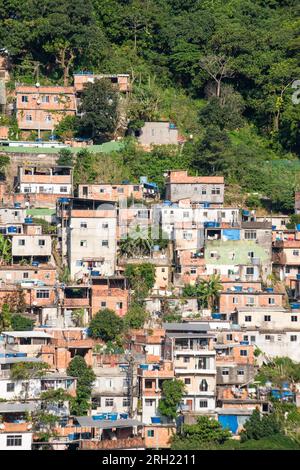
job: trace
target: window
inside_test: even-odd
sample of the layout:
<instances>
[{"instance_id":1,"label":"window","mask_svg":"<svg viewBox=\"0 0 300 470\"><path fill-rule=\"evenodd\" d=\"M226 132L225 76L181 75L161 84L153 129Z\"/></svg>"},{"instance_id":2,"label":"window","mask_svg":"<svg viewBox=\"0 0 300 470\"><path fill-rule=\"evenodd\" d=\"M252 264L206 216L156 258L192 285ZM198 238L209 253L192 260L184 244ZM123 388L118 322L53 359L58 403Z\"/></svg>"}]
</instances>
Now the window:
<instances>
[{"instance_id":1,"label":"window","mask_svg":"<svg viewBox=\"0 0 300 470\"><path fill-rule=\"evenodd\" d=\"M106 306L106 301L101 301L100 306L101 304L101 307L105 308Z\"/></svg>"},{"instance_id":2,"label":"window","mask_svg":"<svg viewBox=\"0 0 300 470\"><path fill-rule=\"evenodd\" d=\"M208 384L206 380L204 379L203 379L200 384L199 390L202 391L206 391L204 392L208 391Z\"/></svg>"},{"instance_id":3,"label":"window","mask_svg":"<svg viewBox=\"0 0 300 470\"><path fill-rule=\"evenodd\" d=\"M237 371L237 375L242 376L244 376L244 370L240 369Z\"/></svg>"},{"instance_id":4,"label":"window","mask_svg":"<svg viewBox=\"0 0 300 470\"><path fill-rule=\"evenodd\" d=\"M53 102L55 103L59 103L59 97L58 96L54 96L53 98Z\"/></svg>"},{"instance_id":5,"label":"window","mask_svg":"<svg viewBox=\"0 0 300 470\"><path fill-rule=\"evenodd\" d=\"M130 406L130 399L128 398L123 398L123 407L126 407Z\"/></svg>"},{"instance_id":6,"label":"window","mask_svg":"<svg viewBox=\"0 0 300 470\"><path fill-rule=\"evenodd\" d=\"M19 239L18 241L18 245L21 246L25 246L25 239Z\"/></svg>"},{"instance_id":7,"label":"window","mask_svg":"<svg viewBox=\"0 0 300 470\"><path fill-rule=\"evenodd\" d=\"M233 297L232 300L233 304L238 304L238 297Z\"/></svg>"},{"instance_id":8,"label":"window","mask_svg":"<svg viewBox=\"0 0 300 470\"><path fill-rule=\"evenodd\" d=\"M118 189L117 187L117 192L120 193L124 193L124 188L120 187Z\"/></svg>"},{"instance_id":9,"label":"window","mask_svg":"<svg viewBox=\"0 0 300 470\"><path fill-rule=\"evenodd\" d=\"M184 364L185 363L189 363L190 361L190 357L188 356L184 356L183 359Z\"/></svg>"},{"instance_id":10,"label":"window","mask_svg":"<svg viewBox=\"0 0 300 470\"><path fill-rule=\"evenodd\" d=\"M226 213L225 212L221 212L221 218L225 218L226 217Z\"/></svg>"},{"instance_id":11,"label":"window","mask_svg":"<svg viewBox=\"0 0 300 470\"><path fill-rule=\"evenodd\" d=\"M108 223L104 223L103 225L102 223L102 228L104 229L108 229L109 225L108 227Z\"/></svg>"},{"instance_id":12,"label":"window","mask_svg":"<svg viewBox=\"0 0 300 470\"><path fill-rule=\"evenodd\" d=\"M146 379L145 382L145 389L152 389L153 381L149 379Z\"/></svg>"},{"instance_id":13,"label":"window","mask_svg":"<svg viewBox=\"0 0 300 470\"><path fill-rule=\"evenodd\" d=\"M245 317L245 322L251 322L252 320L252 316L248 315L246 316Z\"/></svg>"},{"instance_id":14,"label":"window","mask_svg":"<svg viewBox=\"0 0 300 470\"><path fill-rule=\"evenodd\" d=\"M285 268L285 273L288 274L290 273L290 268L291 267L287 266Z\"/></svg>"},{"instance_id":15,"label":"window","mask_svg":"<svg viewBox=\"0 0 300 470\"><path fill-rule=\"evenodd\" d=\"M248 351L246 350L240 350L240 356L244 357L247 356L248 356Z\"/></svg>"},{"instance_id":16,"label":"window","mask_svg":"<svg viewBox=\"0 0 300 470\"><path fill-rule=\"evenodd\" d=\"M24 193L30 193L31 192L31 188L29 187L24 187Z\"/></svg>"},{"instance_id":17,"label":"window","mask_svg":"<svg viewBox=\"0 0 300 470\"><path fill-rule=\"evenodd\" d=\"M151 407L155 404L155 400L153 399L146 399L145 402L145 406L150 407Z\"/></svg>"},{"instance_id":18,"label":"window","mask_svg":"<svg viewBox=\"0 0 300 470\"><path fill-rule=\"evenodd\" d=\"M21 99L22 103L28 103L28 96L24 95L22 95Z\"/></svg>"},{"instance_id":19,"label":"window","mask_svg":"<svg viewBox=\"0 0 300 470\"><path fill-rule=\"evenodd\" d=\"M190 273L192 274L196 274L197 272L197 268L193 267L190 269Z\"/></svg>"},{"instance_id":20,"label":"window","mask_svg":"<svg viewBox=\"0 0 300 470\"><path fill-rule=\"evenodd\" d=\"M217 258L218 256L218 252L212 251L214 252L210 252L210 257L213 258Z\"/></svg>"},{"instance_id":21,"label":"window","mask_svg":"<svg viewBox=\"0 0 300 470\"><path fill-rule=\"evenodd\" d=\"M52 116L50 115L46 115L45 118L45 122L51 122L52 120Z\"/></svg>"},{"instance_id":22,"label":"window","mask_svg":"<svg viewBox=\"0 0 300 470\"><path fill-rule=\"evenodd\" d=\"M81 240L80 243L80 247L87 247L87 240Z\"/></svg>"},{"instance_id":23,"label":"window","mask_svg":"<svg viewBox=\"0 0 300 470\"><path fill-rule=\"evenodd\" d=\"M192 238L192 233L184 231L183 234L183 239L186 240L191 240Z\"/></svg>"},{"instance_id":24,"label":"window","mask_svg":"<svg viewBox=\"0 0 300 470\"><path fill-rule=\"evenodd\" d=\"M153 438L154 436L154 430L148 430L147 432L147 436Z\"/></svg>"},{"instance_id":25,"label":"window","mask_svg":"<svg viewBox=\"0 0 300 470\"><path fill-rule=\"evenodd\" d=\"M270 306L271 305L275 304L275 299L273 298L268 298L268 302Z\"/></svg>"},{"instance_id":26,"label":"window","mask_svg":"<svg viewBox=\"0 0 300 470\"><path fill-rule=\"evenodd\" d=\"M41 193L45 192L45 188L43 186L39 186L39 192Z\"/></svg>"},{"instance_id":27,"label":"window","mask_svg":"<svg viewBox=\"0 0 300 470\"><path fill-rule=\"evenodd\" d=\"M15 388L15 383L7 383L7 388L6 386L7 392L14 392Z\"/></svg>"},{"instance_id":28,"label":"window","mask_svg":"<svg viewBox=\"0 0 300 470\"><path fill-rule=\"evenodd\" d=\"M26 114L26 121L30 121L28 122L32 121L32 115L28 114Z\"/></svg>"},{"instance_id":29,"label":"window","mask_svg":"<svg viewBox=\"0 0 300 470\"><path fill-rule=\"evenodd\" d=\"M206 188L207 187L203 186L201 192L202 195L206 195Z\"/></svg>"},{"instance_id":30,"label":"window","mask_svg":"<svg viewBox=\"0 0 300 470\"><path fill-rule=\"evenodd\" d=\"M229 374L229 369L222 369L222 372L221 372L223 376L228 376Z\"/></svg>"},{"instance_id":31,"label":"window","mask_svg":"<svg viewBox=\"0 0 300 470\"><path fill-rule=\"evenodd\" d=\"M24 272L23 275L23 279L28 279L29 275L29 273L28 272Z\"/></svg>"},{"instance_id":32,"label":"window","mask_svg":"<svg viewBox=\"0 0 300 470\"><path fill-rule=\"evenodd\" d=\"M248 296L246 305L254 305L255 301L254 302L254 297L249 297Z\"/></svg>"},{"instance_id":33,"label":"window","mask_svg":"<svg viewBox=\"0 0 300 470\"><path fill-rule=\"evenodd\" d=\"M190 217L189 216L189 212L188 211L184 211L183 213L183 217L186 218Z\"/></svg>"},{"instance_id":34,"label":"window","mask_svg":"<svg viewBox=\"0 0 300 470\"><path fill-rule=\"evenodd\" d=\"M7 447L11 447L22 446L22 436L20 435L7 435L6 443Z\"/></svg>"},{"instance_id":35,"label":"window","mask_svg":"<svg viewBox=\"0 0 300 470\"><path fill-rule=\"evenodd\" d=\"M48 95L43 95L41 98L42 103L49 103L50 99Z\"/></svg>"},{"instance_id":36,"label":"window","mask_svg":"<svg viewBox=\"0 0 300 470\"><path fill-rule=\"evenodd\" d=\"M256 339L256 337L254 336L250 336L250 339L251 343L255 343Z\"/></svg>"},{"instance_id":37,"label":"window","mask_svg":"<svg viewBox=\"0 0 300 470\"><path fill-rule=\"evenodd\" d=\"M270 335L265 335L265 341L268 341L273 342L274 340L274 336Z\"/></svg>"},{"instance_id":38,"label":"window","mask_svg":"<svg viewBox=\"0 0 300 470\"><path fill-rule=\"evenodd\" d=\"M291 343L292 342L296 342L297 340L297 335L291 335L290 338Z\"/></svg>"},{"instance_id":39,"label":"window","mask_svg":"<svg viewBox=\"0 0 300 470\"><path fill-rule=\"evenodd\" d=\"M43 239L39 239L38 241L38 245L41 246L45 246L45 240Z\"/></svg>"},{"instance_id":40,"label":"window","mask_svg":"<svg viewBox=\"0 0 300 470\"><path fill-rule=\"evenodd\" d=\"M129 387L130 379L128 378L124 378L123 381L123 388L127 388Z\"/></svg>"},{"instance_id":41,"label":"window","mask_svg":"<svg viewBox=\"0 0 300 470\"><path fill-rule=\"evenodd\" d=\"M49 290L37 290L36 294L36 298L48 298L50 297L50 293Z\"/></svg>"},{"instance_id":42,"label":"window","mask_svg":"<svg viewBox=\"0 0 300 470\"><path fill-rule=\"evenodd\" d=\"M244 335L243 337L243 341L247 341L247 343L249 339L248 335Z\"/></svg>"},{"instance_id":43,"label":"window","mask_svg":"<svg viewBox=\"0 0 300 470\"><path fill-rule=\"evenodd\" d=\"M232 341L233 337L232 334L227 334L226 337L227 342L228 341Z\"/></svg>"},{"instance_id":44,"label":"window","mask_svg":"<svg viewBox=\"0 0 300 470\"><path fill-rule=\"evenodd\" d=\"M104 246L108 247L109 245L108 240L102 240L102 246Z\"/></svg>"},{"instance_id":45,"label":"window","mask_svg":"<svg viewBox=\"0 0 300 470\"><path fill-rule=\"evenodd\" d=\"M68 191L67 186L61 186L60 188L60 192L63 193L67 193Z\"/></svg>"},{"instance_id":46,"label":"window","mask_svg":"<svg viewBox=\"0 0 300 470\"><path fill-rule=\"evenodd\" d=\"M190 385L191 383L191 379L190 378L186 378L185 377L184 382L186 385Z\"/></svg>"},{"instance_id":47,"label":"window","mask_svg":"<svg viewBox=\"0 0 300 470\"><path fill-rule=\"evenodd\" d=\"M133 191L138 192L139 190L139 186L133 186Z\"/></svg>"},{"instance_id":48,"label":"window","mask_svg":"<svg viewBox=\"0 0 300 470\"><path fill-rule=\"evenodd\" d=\"M299 254L299 250L293 250L293 256L297 256L298 258Z\"/></svg>"},{"instance_id":49,"label":"window","mask_svg":"<svg viewBox=\"0 0 300 470\"><path fill-rule=\"evenodd\" d=\"M220 187L213 187L211 193L213 195L220 195L221 192Z\"/></svg>"},{"instance_id":50,"label":"window","mask_svg":"<svg viewBox=\"0 0 300 470\"><path fill-rule=\"evenodd\" d=\"M85 222L81 222L80 224L80 228L86 229L87 227L87 223Z\"/></svg>"},{"instance_id":51,"label":"window","mask_svg":"<svg viewBox=\"0 0 300 470\"><path fill-rule=\"evenodd\" d=\"M264 318L265 323L266 322L270 322L271 320L271 316L269 315L265 315Z\"/></svg>"},{"instance_id":52,"label":"window","mask_svg":"<svg viewBox=\"0 0 300 470\"><path fill-rule=\"evenodd\" d=\"M295 315L291 316L291 321L293 322L297 322L298 320L297 321L297 316L293 316Z\"/></svg>"},{"instance_id":53,"label":"window","mask_svg":"<svg viewBox=\"0 0 300 470\"><path fill-rule=\"evenodd\" d=\"M246 275L253 275L254 273L254 267L246 267Z\"/></svg>"},{"instance_id":54,"label":"window","mask_svg":"<svg viewBox=\"0 0 300 470\"><path fill-rule=\"evenodd\" d=\"M112 398L106 398L105 401L105 405L106 407L110 407L114 406L114 399Z\"/></svg>"},{"instance_id":55,"label":"window","mask_svg":"<svg viewBox=\"0 0 300 470\"><path fill-rule=\"evenodd\" d=\"M199 403L199 407L202 408L207 408L208 406L208 401L206 400L200 400Z\"/></svg>"},{"instance_id":56,"label":"window","mask_svg":"<svg viewBox=\"0 0 300 470\"><path fill-rule=\"evenodd\" d=\"M78 267L82 266L83 264L82 260L76 260L75 266L76 265Z\"/></svg>"},{"instance_id":57,"label":"window","mask_svg":"<svg viewBox=\"0 0 300 470\"><path fill-rule=\"evenodd\" d=\"M244 234L245 239L247 239L251 240L256 239L256 231L254 230L245 230L245 236Z\"/></svg>"}]
</instances>

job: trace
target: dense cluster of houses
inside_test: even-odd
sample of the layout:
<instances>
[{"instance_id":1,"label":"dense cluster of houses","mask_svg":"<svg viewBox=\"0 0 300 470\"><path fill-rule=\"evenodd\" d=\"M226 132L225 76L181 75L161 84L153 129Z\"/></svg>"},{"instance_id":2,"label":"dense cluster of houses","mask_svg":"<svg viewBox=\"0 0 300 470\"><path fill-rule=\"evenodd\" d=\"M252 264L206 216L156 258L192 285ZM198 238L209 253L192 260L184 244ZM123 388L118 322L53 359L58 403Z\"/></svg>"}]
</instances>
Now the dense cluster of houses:
<instances>
[{"instance_id":1,"label":"dense cluster of houses","mask_svg":"<svg viewBox=\"0 0 300 470\"><path fill-rule=\"evenodd\" d=\"M300 363L300 226L287 230L288 217L284 215L257 216L254 211L224 205L224 177L196 177L175 169L166 173L166 197L161 201L157 186L142 178L140 183L104 184L80 184L75 195L71 167L36 165L20 165L15 176L15 192L8 192L5 181L0 184L0 233L3 240L8 240L11 251L10 259L1 254L0 273L0 305L21 297L25 303L24 314L36 322L33 331L2 331L0 341L0 449L31 449L37 444L29 415L43 405L40 398L42 391L62 389L72 395L76 394L77 378L68 376L67 369L73 357L81 355L97 376L92 389L91 409L88 416L71 416L68 402L46 405L46 411L58 416L53 444L59 450L76 443L83 449L166 448L178 424L160 414L158 404L163 395L163 381L179 379L185 383L185 392L178 413L180 423L193 423L199 415L212 416L236 435L256 407L263 413L269 412L269 389L254 382L257 366L275 356L287 356ZM132 294L123 271L127 263L151 263L155 268L155 283L144 303L150 316L143 328L126 333L123 354L103 354L98 341L88 337L87 326L94 315L104 308L113 309L121 318L126 315ZM120 256L118 249L121 240L135 227L156 230L158 224L168 241L162 249L158 244L141 257ZM185 287L215 277L221 282L216 304L203 307L195 296L184 294ZM26 380L12 379L10 371L14 363L45 362L50 366L46 374ZM164 315L165 310L179 315L179 321L167 322ZM286 389L286 396L298 400L297 391ZM83 312L82 324L78 325L74 311ZM35 219L42 220L56 230L49 231ZM63 279L62 272L67 266L70 279ZM86 77L75 77L78 87ZM20 97L30 93L20 90Z\"/></svg>"}]
</instances>

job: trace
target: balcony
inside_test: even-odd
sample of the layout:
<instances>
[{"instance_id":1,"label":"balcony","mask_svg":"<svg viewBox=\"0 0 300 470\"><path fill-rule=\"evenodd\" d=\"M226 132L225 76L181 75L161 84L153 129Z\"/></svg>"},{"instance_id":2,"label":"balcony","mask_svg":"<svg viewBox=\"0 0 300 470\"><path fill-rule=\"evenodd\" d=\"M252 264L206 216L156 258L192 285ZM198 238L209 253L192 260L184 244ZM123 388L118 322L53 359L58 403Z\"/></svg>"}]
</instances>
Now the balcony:
<instances>
[{"instance_id":1,"label":"balcony","mask_svg":"<svg viewBox=\"0 0 300 470\"><path fill-rule=\"evenodd\" d=\"M87 298L66 298L65 297L63 306L66 307L75 307L73 308L82 307L89 307L89 299Z\"/></svg>"},{"instance_id":2,"label":"balcony","mask_svg":"<svg viewBox=\"0 0 300 470\"><path fill-rule=\"evenodd\" d=\"M80 441L79 448L81 450L109 450L118 449L116 450L123 449L144 449L145 447L144 439L141 437L135 437L131 438L123 439L109 440L105 440L101 441L97 440L84 440Z\"/></svg>"}]
</instances>

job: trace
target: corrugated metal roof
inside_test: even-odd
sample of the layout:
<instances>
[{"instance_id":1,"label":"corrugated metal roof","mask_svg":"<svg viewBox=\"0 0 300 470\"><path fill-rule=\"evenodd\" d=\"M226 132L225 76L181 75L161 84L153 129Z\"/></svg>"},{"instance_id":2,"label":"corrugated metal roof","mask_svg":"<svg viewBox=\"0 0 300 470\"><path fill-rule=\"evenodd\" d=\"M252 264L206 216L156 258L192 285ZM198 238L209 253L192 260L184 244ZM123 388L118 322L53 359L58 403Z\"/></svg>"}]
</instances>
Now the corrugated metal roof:
<instances>
[{"instance_id":1,"label":"corrugated metal roof","mask_svg":"<svg viewBox=\"0 0 300 470\"><path fill-rule=\"evenodd\" d=\"M37 405L36 403L17 403L13 402L9 403L5 402L7 403L0 403L0 413L10 413L29 412L33 411L36 409Z\"/></svg>"},{"instance_id":2,"label":"corrugated metal roof","mask_svg":"<svg viewBox=\"0 0 300 470\"><path fill-rule=\"evenodd\" d=\"M109 420L95 420L91 417L87 416L83 416L79 417L75 417L81 427L93 427L101 429L122 428L140 426L145 426L143 425L145 424L140 421L132 419L127 419L113 420L115 421Z\"/></svg>"}]
</instances>

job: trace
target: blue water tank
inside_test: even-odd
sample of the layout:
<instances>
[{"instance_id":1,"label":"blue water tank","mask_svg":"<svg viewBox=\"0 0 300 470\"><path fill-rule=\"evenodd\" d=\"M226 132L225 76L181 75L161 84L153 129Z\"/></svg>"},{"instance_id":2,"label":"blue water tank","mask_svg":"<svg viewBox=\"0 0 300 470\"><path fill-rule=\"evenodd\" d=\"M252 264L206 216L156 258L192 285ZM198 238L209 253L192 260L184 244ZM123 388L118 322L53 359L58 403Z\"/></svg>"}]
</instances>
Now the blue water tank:
<instances>
[{"instance_id":1,"label":"blue water tank","mask_svg":"<svg viewBox=\"0 0 300 470\"><path fill-rule=\"evenodd\" d=\"M154 424L160 424L161 422L161 418L159 417L151 417L151 423Z\"/></svg>"},{"instance_id":2,"label":"blue water tank","mask_svg":"<svg viewBox=\"0 0 300 470\"><path fill-rule=\"evenodd\" d=\"M248 210L243 210L242 213L244 216L249 216L250 215L250 211Z\"/></svg>"},{"instance_id":3,"label":"blue water tank","mask_svg":"<svg viewBox=\"0 0 300 470\"><path fill-rule=\"evenodd\" d=\"M269 293L270 293L274 292L274 288L266 288L265 291Z\"/></svg>"},{"instance_id":4,"label":"blue water tank","mask_svg":"<svg viewBox=\"0 0 300 470\"><path fill-rule=\"evenodd\" d=\"M273 231L276 230L276 225L272 225L272 229Z\"/></svg>"},{"instance_id":5,"label":"blue water tank","mask_svg":"<svg viewBox=\"0 0 300 470\"><path fill-rule=\"evenodd\" d=\"M235 291L238 292L242 292L243 287L241 286L234 286Z\"/></svg>"},{"instance_id":6,"label":"blue water tank","mask_svg":"<svg viewBox=\"0 0 300 470\"><path fill-rule=\"evenodd\" d=\"M300 224L297 224L296 226L296 230L299 231L300 231Z\"/></svg>"},{"instance_id":7,"label":"blue water tank","mask_svg":"<svg viewBox=\"0 0 300 470\"><path fill-rule=\"evenodd\" d=\"M27 217L24 219L24 223L27 224L32 224L32 222L33 222L31 217Z\"/></svg>"},{"instance_id":8,"label":"blue water tank","mask_svg":"<svg viewBox=\"0 0 300 470\"><path fill-rule=\"evenodd\" d=\"M300 274L296 274L296 279L299 280L300 280Z\"/></svg>"},{"instance_id":9,"label":"blue water tank","mask_svg":"<svg viewBox=\"0 0 300 470\"><path fill-rule=\"evenodd\" d=\"M32 264L32 266L38 267L39 266L39 262L35 261L33 261Z\"/></svg>"},{"instance_id":10,"label":"blue water tank","mask_svg":"<svg viewBox=\"0 0 300 470\"><path fill-rule=\"evenodd\" d=\"M59 198L58 201L60 203L64 203L65 204L70 202L70 199L68 198Z\"/></svg>"},{"instance_id":11,"label":"blue water tank","mask_svg":"<svg viewBox=\"0 0 300 470\"><path fill-rule=\"evenodd\" d=\"M21 208L21 204L19 203L14 203L14 208Z\"/></svg>"},{"instance_id":12,"label":"blue water tank","mask_svg":"<svg viewBox=\"0 0 300 470\"><path fill-rule=\"evenodd\" d=\"M205 207L203 208L209 208L210 207L210 203L208 202L204 202L203 206Z\"/></svg>"},{"instance_id":13,"label":"blue water tank","mask_svg":"<svg viewBox=\"0 0 300 470\"><path fill-rule=\"evenodd\" d=\"M172 204L172 202L168 200L164 200L163 203L163 204L167 206L171 206Z\"/></svg>"},{"instance_id":14,"label":"blue water tank","mask_svg":"<svg viewBox=\"0 0 300 470\"><path fill-rule=\"evenodd\" d=\"M128 413L120 413L120 419L128 419Z\"/></svg>"},{"instance_id":15,"label":"blue water tank","mask_svg":"<svg viewBox=\"0 0 300 470\"><path fill-rule=\"evenodd\" d=\"M211 315L213 319L219 319L217 320L221 319L221 314L219 313L212 313Z\"/></svg>"},{"instance_id":16,"label":"blue water tank","mask_svg":"<svg viewBox=\"0 0 300 470\"><path fill-rule=\"evenodd\" d=\"M91 276L100 276L100 271L91 271Z\"/></svg>"},{"instance_id":17,"label":"blue water tank","mask_svg":"<svg viewBox=\"0 0 300 470\"><path fill-rule=\"evenodd\" d=\"M292 310L296 310L300 309L300 303L291 303L291 308Z\"/></svg>"},{"instance_id":18,"label":"blue water tank","mask_svg":"<svg viewBox=\"0 0 300 470\"><path fill-rule=\"evenodd\" d=\"M10 233L17 233L17 227L14 226L10 226L7 228L7 232Z\"/></svg>"}]
</instances>

